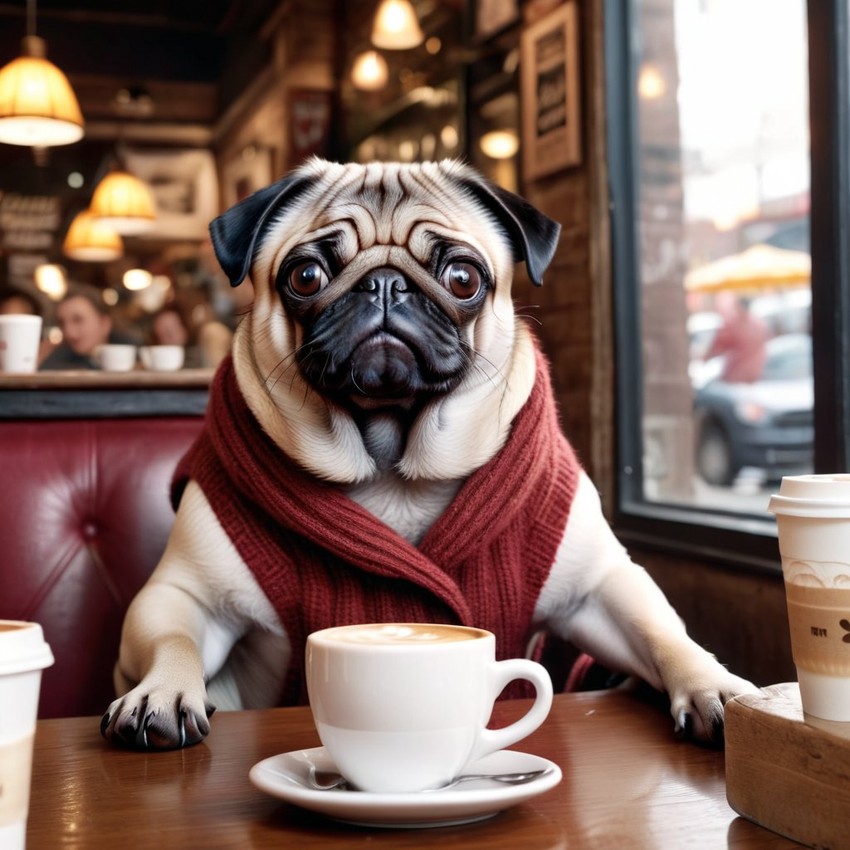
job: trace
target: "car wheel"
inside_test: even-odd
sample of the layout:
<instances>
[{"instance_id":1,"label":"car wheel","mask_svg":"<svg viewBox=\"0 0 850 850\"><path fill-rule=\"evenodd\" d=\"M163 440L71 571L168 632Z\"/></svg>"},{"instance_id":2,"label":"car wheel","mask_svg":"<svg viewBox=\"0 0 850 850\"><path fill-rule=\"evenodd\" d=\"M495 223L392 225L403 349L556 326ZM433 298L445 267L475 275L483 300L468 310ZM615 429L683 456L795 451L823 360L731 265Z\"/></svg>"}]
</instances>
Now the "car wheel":
<instances>
[{"instance_id":1,"label":"car wheel","mask_svg":"<svg viewBox=\"0 0 850 850\"><path fill-rule=\"evenodd\" d=\"M698 472L706 483L716 486L730 486L734 481L741 467L735 461L733 450L727 434L721 427L708 421L701 430L696 459Z\"/></svg>"}]
</instances>

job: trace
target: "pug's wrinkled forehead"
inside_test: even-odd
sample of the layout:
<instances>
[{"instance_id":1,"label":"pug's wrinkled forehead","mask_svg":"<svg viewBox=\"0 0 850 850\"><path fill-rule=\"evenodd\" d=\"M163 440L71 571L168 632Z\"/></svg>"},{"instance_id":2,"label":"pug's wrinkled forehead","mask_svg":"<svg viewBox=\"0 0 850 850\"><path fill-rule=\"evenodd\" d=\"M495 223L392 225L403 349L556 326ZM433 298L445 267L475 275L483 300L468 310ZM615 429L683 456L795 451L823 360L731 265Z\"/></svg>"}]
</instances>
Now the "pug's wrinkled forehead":
<instances>
[{"instance_id":1,"label":"pug's wrinkled forehead","mask_svg":"<svg viewBox=\"0 0 850 850\"><path fill-rule=\"evenodd\" d=\"M388 165L375 164L364 166L323 166L311 188L290 207L275 215L263 236L253 264L261 278L273 279L294 262L320 260L330 271L330 280L313 302L318 311L353 287L372 269L389 266L398 270L431 299L451 312L452 300L439 280L439 269L445 257L459 255L481 267L489 281L510 285L514 263L512 247L498 223L446 177L440 167Z\"/></svg>"},{"instance_id":2,"label":"pug's wrinkled forehead","mask_svg":"<svg viewBox=\"0 0 850 850\"><path fill-rule=\"evenodd\" d=\"M434 279L435 258L459 245L480 263L497 288L509 290L514 262L525 259L532 282L539 284L556 247L560 226L518 196L491 184L472 169L458 162L337 164L315 158L280 181L250 196L213 221L210 228L216 256L235 287L251 272L255 285L272 280L295 251L332 265L332 278L316 303L333 301L372 268L396 267L437 301L448 301L444 290Z\"/></svg>"}]
</instances>

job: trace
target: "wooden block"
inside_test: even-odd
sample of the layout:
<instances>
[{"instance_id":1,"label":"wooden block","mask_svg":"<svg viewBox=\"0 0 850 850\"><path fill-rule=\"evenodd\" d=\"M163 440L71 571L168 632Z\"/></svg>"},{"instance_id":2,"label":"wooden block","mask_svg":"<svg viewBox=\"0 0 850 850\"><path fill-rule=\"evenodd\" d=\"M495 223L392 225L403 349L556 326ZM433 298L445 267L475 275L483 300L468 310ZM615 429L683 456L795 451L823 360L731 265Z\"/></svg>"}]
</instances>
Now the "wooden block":
<instances>
[{"instance_id":1,"label":"wooden block","mask_svg":"<svg viewBox=\"0 0 850 850\"><path fill-rule=\"evenodd\" d=\"M745 818L803 844L822 850L850 847L850 723L820 720L803 714L797 682L765 687L759 694L737 697L726 705L726 739L725 750L727 797L730 806Z\"/></svg>"}]
</instances>

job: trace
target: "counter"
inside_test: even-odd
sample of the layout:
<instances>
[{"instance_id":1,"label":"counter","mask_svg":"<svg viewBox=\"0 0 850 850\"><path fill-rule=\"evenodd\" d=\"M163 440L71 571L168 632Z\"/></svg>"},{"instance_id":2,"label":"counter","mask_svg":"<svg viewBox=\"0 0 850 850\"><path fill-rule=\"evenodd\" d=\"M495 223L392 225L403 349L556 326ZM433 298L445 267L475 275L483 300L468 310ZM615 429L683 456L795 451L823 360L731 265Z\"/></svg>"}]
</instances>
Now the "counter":
<instances>
[{"instance_id":1,"label":"counter","mask_svg":"<svg viewBox=\"0 0 850 850\"><path fill-rule=\"evenodd\" d=\"M171 372L157 372L139 369L128 372L74 371L48 371L31 374L0 374L0 419L15 419L104 418L173 415L204 415L214 369L209 368L199 369L183 369Z\"/></svg>"}]
</instances>

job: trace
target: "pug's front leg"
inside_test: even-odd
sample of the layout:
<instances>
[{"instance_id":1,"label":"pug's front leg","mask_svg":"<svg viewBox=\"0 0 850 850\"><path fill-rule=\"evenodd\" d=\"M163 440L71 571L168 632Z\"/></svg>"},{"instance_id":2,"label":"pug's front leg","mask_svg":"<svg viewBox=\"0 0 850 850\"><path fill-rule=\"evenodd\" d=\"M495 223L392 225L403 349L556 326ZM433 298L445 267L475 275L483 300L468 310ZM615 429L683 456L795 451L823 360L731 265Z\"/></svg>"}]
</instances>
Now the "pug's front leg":
<instances>
[{"instance_id":1,"label":"pug's front leg","mask_svg":"<svg viewBox=\"0 0 850 850\"><path fill-rule=\"evenodd\" d=\"M681 736L718 744L722 743L724 706L730 697L758 690L750 682L732 674L711 655L688 637L683 623L651 576L631 560L603 516L599 496L589 478L582 472L556 560L538 601L537 615L552 631L574 643L610 669L635 675L669 696L677 731Z\"/></svg>"},{"instance_id":2,"label":"pug's front leg","mask_svg":"<svg viewBox=\"0 0 850 850\"><path fill-rule=\"evenodd\" d=\"M670 699L670 710L680 736L719 746L723 743L724 706L731 697L758 690L753 684L731 673L709 653L689 638L681 621L660 590L642 568L625 559L610 571L589 596L571 624L571 639L608 667L636 675L660 691L666 691Z\"/></svg>"},{"instance_id":3,"label":"pug's front leg","mask_svg":"<svg viewBox=\"0 0 850 850\"><path fill-rule=\"evenodd\" d=\"M213 672L205 669L201 648L210 636L211 623L208 611L181 588L162 583L152 582L142 589L129 608L123 629L119 660L115 670L116 691L123 694L110 705L102 720L101 731L105 738L116 745L149 750L161 750L178 748L201 742L210 731L209 718L215 709L207 697L205 674Z\"/></svg>"}]
</instances>

